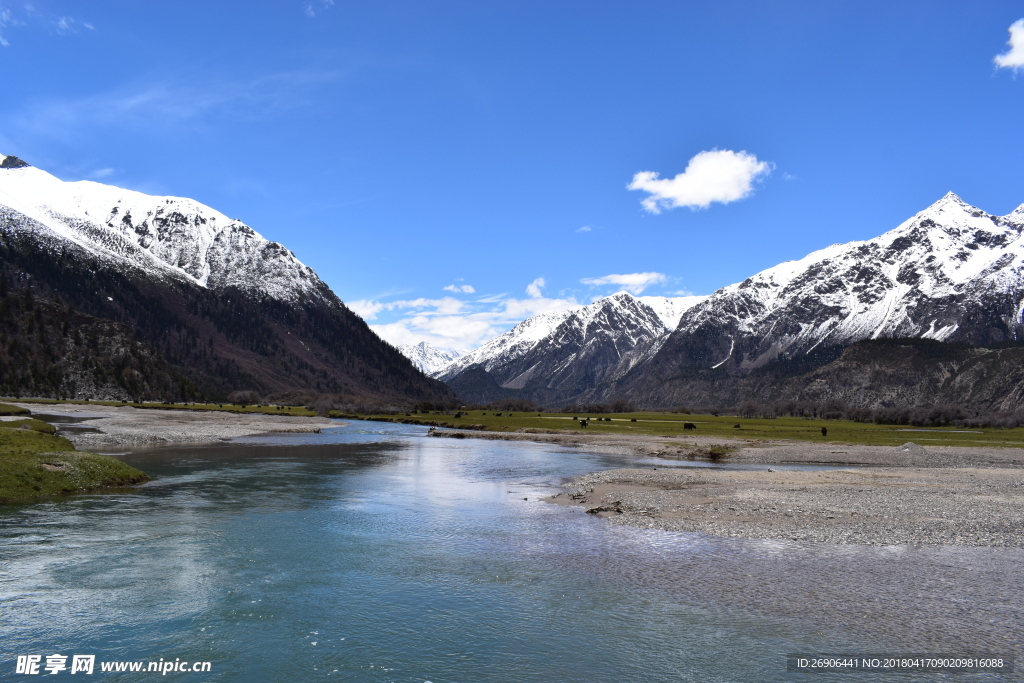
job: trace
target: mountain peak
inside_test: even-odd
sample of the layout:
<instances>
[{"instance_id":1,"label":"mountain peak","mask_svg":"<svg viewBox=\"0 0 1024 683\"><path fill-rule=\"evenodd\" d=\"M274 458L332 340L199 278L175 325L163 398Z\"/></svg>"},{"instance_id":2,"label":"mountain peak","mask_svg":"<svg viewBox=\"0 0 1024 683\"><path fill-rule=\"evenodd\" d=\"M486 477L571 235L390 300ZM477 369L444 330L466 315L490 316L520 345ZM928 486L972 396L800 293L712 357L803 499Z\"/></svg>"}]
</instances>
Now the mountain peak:
<instances>
[{"instance_id":1,"label":"mountain peak","mask_svg":"<svg viewBox=\"0 0 1024 683\"><path fill-rule=\"evenodd\" d=\"M154 276L184 278L206 289L238 288L267 295L279 301L300 301L303 297L316 299L333 296L315 274L283 246L269 241L244 224L194 200L176 197L154 196L91 181L66 182L9 154L0 158L0 175L0 203L31 220L18 222L20 229L47 234L46 240L71 241L107 262L138 268Z\"/></svg>"},{"instance_id":2,"label":"mountain peak","mask_svg":"<svg viewBox=\"0 0 1024 683\"><path fill-rule=\"evenodd\" d=\"M397 347L400 352L412 361L415 366L423 372L429 375L433 374L450 364L462 355L458 351L435 348L424 340L415 345L401 345Z\"/></svg>"},{"instance_id":3,"label":"mountain peak","mask_svg":"<svg viewBox=\"0 0 1024 683\"><path fill-rule=\"evenodd\" d=\"M963 199L953 192L949 191L942 197L924 210L922 213L935 213L950 209L967 209L974 208L967 204Z\"/></svg>"},{"instance_id":4,"label":"mountain peak","mask_svg":"<svg viewBox=\"0 0 1024 683\"><path fill-rule=\"evenodd\" d=\"M0 160L0 168L5 169L12 169L28 167L31 165L16 156L10 155L2 156L2 160Z\"/></svg>"},{"instance_id":5,"label":"mountain peak","mask_svg":"<svg viewBox=\"0 0 1024 683\"><path fill-rule=\"evenodd\" d=\"M969 204L956 194L948 191L944 196L922 211L911 221L922 218L927 218L940 225L948 225L957 224L973 216L982 216L986 214L976 207Z\"/></svg>"}]
</instances>

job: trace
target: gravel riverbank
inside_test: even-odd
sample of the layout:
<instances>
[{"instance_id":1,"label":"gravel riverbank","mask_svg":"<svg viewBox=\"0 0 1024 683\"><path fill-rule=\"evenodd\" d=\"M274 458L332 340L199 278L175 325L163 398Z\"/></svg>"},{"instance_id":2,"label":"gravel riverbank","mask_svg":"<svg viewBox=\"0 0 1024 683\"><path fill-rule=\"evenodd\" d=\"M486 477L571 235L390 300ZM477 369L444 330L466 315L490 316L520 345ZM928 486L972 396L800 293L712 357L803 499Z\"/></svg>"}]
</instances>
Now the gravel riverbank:
<instances>
[{"instance_id":1,"label":"gravel riverbank","mask_svg":"<svg viewBox=\"0 0 1024 683\"><path fill-rule=\"evenodd\" d=\"M911 442L898 446L875 446L853 445L831 442L746 440L713 437L606 434L528 430L513 432L486 432L440 429L432 429L429 434L436 437L531 441L583 448L592 452L656 457L668 460L710 460L709 451L716 446L730 450L719 460L724 464L738 465L747 464L908 467L997 467L1024 468L1024 449L1014 448L938 446L924 447Z\"/></svg>"},{"instance_id":2,"label":"gravel riverbank","mask_svg":"<svg viewBox=\"0 0 1024 683\"><path fill-rule=\"evenodd\" d=\"M579 506L614 523L637 527L703 533L716 536L791 540L840 544L977 546L1024 547L1024 450L1007 448L924 447L910 442L899 446L857 446L823 442L773 442L679 437L487 432L467 434L461 438L528 440L585 448L590 451L660 457L666 464L597 472L567 482L552 502ZM721 467L678 467L678 460L708 460L713 446L732 449L717 459ZM818 465L828 470L793 469L787 465ZM454 436L452 432L436 430L434 436Z\"/></svg>"},{"instance_id":3,"label":"gravel riverbank","mask_svg":"<svg viewBox=\"0 0 1024 683\"><path fill-rule=\"evenodd\" d=\"M267 414L142 409L114 406L70 404L11 404L26 407L34 413L86 419L81 426L100 430L81 432L64 431L60 434L70 440L79 450L96 451L153 445L213 443L239 437L259 434L289 432L316 432L325 427L337 426L337 422L325 418Z\"/></svg>"},{"instance_id":4,"label":"gravel riverbank","mask_svg":"<svg viewBox=\"0 0 1024 683\"><path fill-rule=\"evenodd\" d=\"M657 468L607 470L580 477L566 484L554 502L579 506L614 523L638 527L704 533L718 536L807 541L839 544L908 545L1024 546L1024 470L1000 468L906 468L868 467L842 470L733 470L718 468Z\"/></svg>"},{"instance_id":5,"label":"gravel riverbank","mask_svg":"<svg viewBox=\"0 0 1024 683\"><path fill-rule=\"evenodd\" d=\"M616 524L735 537L796 540L838 544L1002 546L1024 547L1024 449L924 447L909 443L897 447L847 446L832 443L724 441L720 439L556 433L459 432L432 429L430 436L539 441L583 448L591 451L659 457L667 464L603 471L573 479L551 501L581 507ZM249 435L288 432L315 432L338 423L324 418L218 412L202 412L72 404L24 404L37 413L88 419L82 425L99 430L63 433L78 449L94 451L162 444L211 443ZM725 467L678 467L674 461L708 459L713 446L731 449L720 461ZM818 465L845 469L772 469L771 465ZM729 465L763 465L755 468L733 468Z\"/></svg>"}]
</instances>

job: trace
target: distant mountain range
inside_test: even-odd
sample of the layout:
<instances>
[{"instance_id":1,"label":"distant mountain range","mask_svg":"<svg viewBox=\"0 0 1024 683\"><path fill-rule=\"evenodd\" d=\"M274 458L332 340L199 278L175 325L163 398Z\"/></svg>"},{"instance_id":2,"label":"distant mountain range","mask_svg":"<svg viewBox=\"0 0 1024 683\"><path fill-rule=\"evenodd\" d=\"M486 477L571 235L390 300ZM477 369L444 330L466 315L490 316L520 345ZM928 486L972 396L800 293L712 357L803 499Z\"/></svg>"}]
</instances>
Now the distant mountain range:
<instances>
[{"instance_id":1,"label":"distant mountain range","mask_svg":"<svg viewBox=\"0 0 1024 683\"><path fill-rule=\"evenodd\" d=\"M248 226L192 199L153 196L89 181L65 182L12 156L0 157L0 270L4 295L33 299L51 311L61 307L92 320L117 322L127 344L137 342L167 363L175 381L129 382L116 362L74 344L33 356L46 359L47 373L31 370L16 353L0 354L6 368L0 386L3 393L134 398L177 397L188 395L223 396L232 391L335 393L356 400L401 401L454 401L447 386L425 376L394 348L380 340L314 273L281 244L267 240ZM46 335L6 329L1 333L30 347ZM85 381L82 368L102 366L104 382Z\"/></svg>"},{"instance_id":2,"label":"distant mountain range","mask_svg":"<svg viewBox=\"0 0 1024 683\"><path fill-rule=\"evenodd\" d=\"M729 404L753 392L764 399L802 392L792 375L838 360L844 349L864 340L914 338L987 346L1022 340L1024 327L1024 205L1005 216L990 215L950 194L879 238L828 247L797 261L783 263L705 297L662 299L620 293L572 313L539 315L434 373L469 401L517 396L551 406L568 402L604 402L625 398L645 407L667 407L699 401L702 405ZM789 390L762 378L777 375L785 368ZM929 396L906 396L907 401L928 402ZM763 379L752 385L751 373Z\"/></svg>"},{"instance_id":3,"label":"distant mountain range","mask_svg":"<svg viewBox=\"0 0 1024 683\"><path fill-rule=\"evenodd\" d=\"M417 368L428 375L432 375L458 358L461 354L457 351L434 348L425 341L415 345L401 345L396 348L412 361Z\"/></svg>"},{"instance_id":4,"label":"distant mountain range","mask_svg":"<svg viewBox=\"0 0 1024 683\"><path fill-rule=\"evenodd\" d=\"M435 372L435 376L447 382L461 396L479 400L485 394L489 400L506 396L509 390L543 403L555 402L584 393L597 386L618 380L654 355L687 310L702 301L705 297L639 297L623 292L571 311L540 315L524 321L511 330Z\"/></svg>"},{"instance_id":5,"label":"distant mountain range","mask_svg":"<svg viewBox=\"0 0 1024 683\"><path fill-rule=\"evenodd\" d=\"M858 405L913 405L961 401L990 409L1024 408L1024 354L1016 346L1024 337L1024 205L1004 217L987 214L951 194L876 239L832 246L769 269L706 296L642 297L622 292L574 310L535 316L464 356L422 344L397 349L384 342L287 248L265 239L248 226L191 199L154 196L92 182L65 182L10 155L0 159L0 394L110 398L220 398L237 389L266 394L335 394L353 402L450 404L520 397L547 406L628 400L638 407L727 406L746 400L825 400L836 397Z\"/></svg>"}]
</instances>

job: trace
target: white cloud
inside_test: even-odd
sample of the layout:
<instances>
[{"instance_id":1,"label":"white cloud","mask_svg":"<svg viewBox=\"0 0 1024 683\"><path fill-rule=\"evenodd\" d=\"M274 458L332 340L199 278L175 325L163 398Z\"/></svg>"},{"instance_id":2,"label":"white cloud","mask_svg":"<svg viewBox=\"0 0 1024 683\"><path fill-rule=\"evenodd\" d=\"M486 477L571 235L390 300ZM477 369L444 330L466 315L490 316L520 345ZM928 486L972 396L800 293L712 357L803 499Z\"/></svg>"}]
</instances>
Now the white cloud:
<instances>
[{"instance_id":1,"label":"white cloud","mask_svg":"<svg viewBox=\"0 0 1024 683\"><path fill-rule=\"evenodd\" d=\"M139 129L152 133L184 125L193 126L195 121L230 118L262 119L309 104L324 85L342 80L346 76L342 72L310 69L268 74L248 80L220 74L196 74L162 82L152 82L74 98L54 99L35 103L19 108L11 107L0 113L0 127L21 139L40 137L71 140L86 134L94 134L97 128L106 127Z\"/></svg>"},{"instance_id":2,"label":"white cloud","mask_svg":"<svg viewBox=\"0 0 1024 683\"><path fill-rule=\"evenodd\" d=\"M385 304L370 300L358 300L356 301L350 301L346 303L347 307L365 320L372 320L376 319L376 314L385 308Z\"/></svg>"},{"instance_id":3,"label":"white cloud","mask_svg":"<svg viewBox=\"0 0 1024 683\"><path fill-rule=\"evenodd\" d=\"M475 288L470 285L462 285L450 284L452 285L445 286L443 290L452 292L457 293L465 293L470 294L475 293Z\"/></svg>"},{"instance_id":4,"label":"white cloud","mask_svg":"<svg viewBox=\"0 0 1024 683\"><path fill-rule=\"evenodd\" d=\"M334 0L319 0L315 2L306 2L304 5L304 12L307 17L312 18L316 16L318 12L334 6Z\"/></svg>"},{"instance_id":5,"label":"white cloud","mask_svg":"<svg viewBox=\"0 0 1024 683\"><path fill-rule=\"evenodd\" d=\"M94 26L88 22L80 22L72 17L62 16L53 21L56 27L57 33L63 35L69 35L78 33L78 27L80 26L88 30L95 30Z\"/></svg>"},{"instance_id":6,"label":"white cloud","mask_svg":"<svg viewBox=\"0 0 1024 683\"><path fill-rule=\"evenodd\" d=\"M1024 17L1013 23L1009 28L1010 37L1008 43L1010 49L1005 54L997 55L994 59L994 63L1001 68L1007 68L1015 70L1020 70L1024 69Z\"/></svg>"},{"instance_id":7,"label":"white cloud","mask_svg":"<svg viewBox=\"0 0 1024 683\"><path fill-rule=\"evenodd\" d=\"M346 303L347 307L365 320L375 320L381 311L390 311L408 309L433 309L435 314L451 314L460 312L465 307L465 302L449 297L438 299L421 298L383 303L371 300L359 300Z\"/></svg>"},{"instance_id":8,"label":"white cloud","mask_svg":"<svg viewBox=\"0 0 1024 683\"><path fill-rule=\"evenodd\" d=\"M635 295L639 295L647 288L652 285L666 282L667 278L665 274L654 272L642 272L644 273L621 274L612 274L596 278L581 278L581 283L593 286L615 285Z\"/></svg>"},{"instance_id":9,"label":"white cloud","mask_svg":"<svg viewBox=\"0 0 1024 683\"><path fill-rule=\"evenodd\" d=\"M707 208L712 202L728 203L745 198L752 193L754 181L771 172L771 163L758 160L756 156L745 151L715 150L702 151L690 159L684 172L670 179L660 179L657 172L645 171L636 173L627 189L647 192L651 195L642 201L643 208L652 213L660 213L662 209L671 209L684 206L692 209Z\"/></svg>"},{"instance_id":10,"label":"white cloud","mask_svg":"<svg viewBox=\"0 0 1024 683\"><path fill-rule=\"evenodd\" d=\"M348 307L367 320L375 320L385 312L396 315L399 319L370 325L381 338L395 345L414 344L424 341L438 348L471 349L506 331L526 318L539 314L579 308L581 304L573 298L544 298L540 290L544 285L543 278L538 278L527 286L530 297L521 299L502 294L483 297L470 301L462 301L449 297L441 299L417 299L384 303L370 300L347 302Z\"/></svg>"},{"instance_id":11,"label":"white cloud","mask_svg":"<svg viewBox=\"0 0 1024 683\"><path fill-rule=\"evenodd\" d=\"M527 318L541 314L573 309L582 306L574 298L562 299L552 299L541 297L526 299L506 299L503 303L503 308L497 313L498 319L505 323L516 324Z\"/></svg>"},{"instance_id":12,"label":"white cloud","mask_svg":"<svg viewBox=\"0 0 1024 683\"><path fill-rule=\"evenodd\" d=\"M424 341L436 348L454 348L465 349L477 346L480 340L491 339L502 331L485 321L462 318L449 319L417 316L386 324L369 326L378 336L395 346L414 345ZM459 346L465 341L470 341L469 345Z\"/></svg>"},{"instance_id":13,"label":"white cloud","mask_svg":"<svg viewBox=\"0 0 1024 683\"><path fill-rule=\"evenodd\" d=\"M115 173L115 169L107 167L95 170L89 175L95 179L100 179L108 177Z\"/></svg>"},{"instance_id":14,"label":"white cloud","mask_svg":"<svg viewBox=\"0 0 1024 683\"><path fill-rule=\"evenodd\" d=\"M3 34L8 27L25 27L31 25L44 25L48 27L59 35L70 35L78 33L80 28L95 30L94 25L87 21L83 22L68 16L56 16L44 11L39 10L31 4L24 4L18 10L17 16L9 7L0 5L0 46L9 48L10 44Z\"/></svg>"},{"instance_id":15,"label":"white cloud","mask_svg":"<svg viewBox=\"0 0 1024 683\"><path fill-rule=\"evenodd\" d=\"M574 232L581 233L588 233L592 231L592 227L586 225L576 229L576 231Z\"/></svg>"},{"instance_id":16,"label":"white cloud","mask_svg":"<svg viewBox=\"0 0 1024 683\"><path fill-rule=\"evenodd\" d=\"M24 23L16 19L8 8L0 7L0 46L9 47L10 45L9 41L5 38L3 34L9 26L22 26Z\"/></svg>"}]
</instances>

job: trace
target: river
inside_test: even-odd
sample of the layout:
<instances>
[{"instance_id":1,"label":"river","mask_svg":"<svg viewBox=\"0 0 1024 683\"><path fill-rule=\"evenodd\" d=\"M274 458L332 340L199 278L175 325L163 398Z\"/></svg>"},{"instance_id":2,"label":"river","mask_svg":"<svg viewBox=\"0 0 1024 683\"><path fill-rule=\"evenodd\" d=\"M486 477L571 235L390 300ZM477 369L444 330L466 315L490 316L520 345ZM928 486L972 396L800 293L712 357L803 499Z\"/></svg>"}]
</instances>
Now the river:
<instances>
[{"instance_id":1,"label":"river","mask_svg":"<svg viewBox=\"0 0 1024 683\"><path fill-rule=\"evenodd\" d=\"M211 662L209 673L170 672L168 681L464 681L769 681L807 678L786 671L786 653L1018 653L1024 640L1024 552L1016 549L831 546L718 538L620 527L572 508L543 502L564 478L636 460L534 443L427 438L424 427L353 421L320 434L253 437L210 447L160 448L119 455L154 476L153 482L136 490L0 508L0 680L35 680L14 674L17 655L94 654L98 681L147 681L158 674L100 672L101 661ZM1004 680L990 674L897 674L897 680ZM893 680L893 674L812 674L812 680Z\"/></svg>"}]
</instances>

